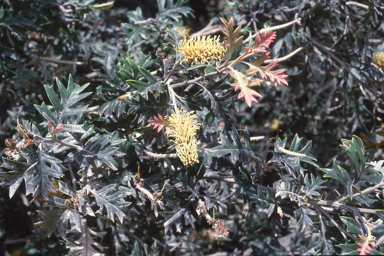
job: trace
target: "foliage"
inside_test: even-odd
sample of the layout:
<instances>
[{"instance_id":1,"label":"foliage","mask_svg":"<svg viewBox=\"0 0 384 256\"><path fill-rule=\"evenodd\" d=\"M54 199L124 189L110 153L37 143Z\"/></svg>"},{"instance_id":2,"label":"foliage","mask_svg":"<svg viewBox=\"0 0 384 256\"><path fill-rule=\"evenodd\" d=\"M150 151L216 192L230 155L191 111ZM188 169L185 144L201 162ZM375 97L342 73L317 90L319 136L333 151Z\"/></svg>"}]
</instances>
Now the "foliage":
<instances>
[{"instance_id":1,"label":"foliage","mask_svg":"<svg viewBox=\"0 0 384 256\"><path fill-rule=\"evenodd\" d=\"M139 7L123 9L120 2L68 1L32 1L5 1L0 10L0 71L2 75L0 105L5 110L1 114L0 204L0 232L1 250L9 254L49 255L205 255L220 252L236 255L337 254L384 254L384 162L382 158L383 142L383 74L382 65L384 5L379 1L250 1L212 1L210 23L190 36L182 26L205 20L193 11L191 2L183 0L162 0L152 1L158 8L151 18Z\"/></svg>"}]
</instances>

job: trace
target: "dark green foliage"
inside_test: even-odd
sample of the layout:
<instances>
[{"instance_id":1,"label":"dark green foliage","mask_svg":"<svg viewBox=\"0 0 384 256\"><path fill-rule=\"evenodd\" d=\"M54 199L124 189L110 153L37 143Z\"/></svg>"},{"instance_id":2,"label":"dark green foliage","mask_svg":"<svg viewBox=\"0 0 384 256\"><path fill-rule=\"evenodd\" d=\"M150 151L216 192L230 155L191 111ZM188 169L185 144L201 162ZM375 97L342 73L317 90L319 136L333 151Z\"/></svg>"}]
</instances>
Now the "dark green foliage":
<instances>
[{"instance_id":1,"label":"dark green foliage","mask_svg":"<svg viewBox=\"0 0 384 256\"><path fill-rule=\"evenodd\" d=\"M336 255L384 254L384 202L383 117L384 109L383 95L384 71L379 61L373 59L374 51L384 51L384 4L380 1L300 1L257 1L147 0L139 4L153 7L144 11L131 0L124 10L125 2L77 1L51 0L45 1L5 1L0 8L0 107L5 111L0 111L0 251L10 255L209 255L224 253L236 255ZM190 51L193 58L204 56L209 63L191 63L185 61L180 41L189 39L178 30L186 24L199 36L219 35L224 49L221 59L212 59L207 37L194 40L206 46ZM190 8L197 5L210 13L209 17Z\"/></svg>"}]
</instances>

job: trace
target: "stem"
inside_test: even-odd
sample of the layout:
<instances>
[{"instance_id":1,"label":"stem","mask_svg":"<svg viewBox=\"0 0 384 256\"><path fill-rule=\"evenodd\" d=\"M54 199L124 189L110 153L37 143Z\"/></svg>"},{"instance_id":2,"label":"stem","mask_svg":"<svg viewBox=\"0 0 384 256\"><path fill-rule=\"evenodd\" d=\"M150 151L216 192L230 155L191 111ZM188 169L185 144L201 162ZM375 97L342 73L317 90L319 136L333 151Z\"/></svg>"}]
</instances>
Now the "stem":
<instances>
[{"instance_id":1,"label":"stem","mask_svg":"<svg viewBox=\"0 0 384 256\"><path fill-rule=\"evenodd\" d=\"M349 1L345 3L350 6L357 6L365 9L369 9L369 7L370 6L366 5L353 1Z\"/></svg>"},{"instance_id":2,"label":"stem","mask_svg":"<svg viewBox=\"0 0 384 256\"><path fill-rule=\"evenodd\" d=\"M266 137L264 136L256 136L254 137L250 137L250 141L257 141L262 140Z\"/></svg>"},{"instance_id":3,"label":"stem","mask_svg":"<svg viewBox=\"0 0 384 256\"><path fill-rule=\"evenodd\" d=\"M176 153L172 154L165 154L153 153L149 151L145 150L143 151L149 156L153 158L162 158L160 159L167 158L173 158L177 157L177 154Z\"/></svg>"},{"instance_id":4,"label":"stem","mask_svg":"<svg viewBox=\"0 0 384 256\"><path fill-rule=\"evenodd\" d=\"M252 38L256 37L256 35L263 33L268 33L266 32L282 29L286 27L290 26L296 23L300 24L301 20L300 18L299 18L284 24L271 27L267 28L265 28L256 33L252 36L248 37L244 42L245 43L249 42Z\"/></svg>"},{"instance_id":5,"label":"stem","mask_svg":"<svg viewBox=\"0 0 384 256\"><path fill-rule=\"evenodd\" d=\"M347 241L347 236L352 239L356 242L358 242L361 240L353 236L339 225L327 212L320 207L315 205L314 204L315 209L316 209L325 215L336 227L342 235L345 240Z\"/></svg>"},{"instance_id":6,"label":"stem","mask_svg":"<svg viewBox=\"0 0 384 256\"><path fill-rule=\"evenodd\" d=\"M83 149L82 147L70 144L68 144L60 140L53 134L52 139L47 139L39 136L35 134L34 133L34 137L39 138L37 139L43 140L40 142L51 143L57 143L63 146L69 147L77 150L81 150Z\"/></svg>"},{"instance_id":7,"label":"stem","mask_svg":"<svg viewBox=\"0 0 384 256\"><path fill-rule=\"evenodd\" d=\"M271 144L277 149L282 152L288 155L289 155L297 157L307 157L307 155L296 152L295 152L288 150L287 150L275 143Z\"/></svg>"},{"instance_id":8,"label":"stem","mask_svg":"<svg viewBox=\"0 0 384 256\"><path fill-rule=\"evenodd\" d=\"M367 194L383 186L384 186L384 173L382 176L381 182L376 185L372 187L366 189L359 193L353 194L352 199L358 196L362 195ZM344 197L334 202L336 203L340 203L348 199L350 197L348 196L344 196Z\"/></svg>"},{"instance_id":9,"label":"stem","mask_svg":"<svg viewBox=\"0 0 384 256\"><path fill-rule=\"evenodd\" d=\"M96 9L105 8L103 7L108 7L114 4L114 1L110 1L110 2L99 4L94 5L94 8Z\"/></svg>"},{"instance_id":10,"label":"stem","mask_svg":"<svg viewBox=\"0 0 384 256\"><path fill-rule=\"evenodd\" d=\"M44 61L56 63L63 64L78 65L82 65L86 64L84 62L72 61L68 61L58 60L46 57L40 57L39 60Z\"/></svg>"},{"instance_id":11,"label":"stem","mask_svg":"<svg viewBox=\"0 0 384 256\"><path fill-rule=\"evenodd\" d=\"M68 164L68 167L72 181L73 189L76 190L77 190L77 181L75 177L72 169L71 164Z\"/></svg>"},{"instance_id":12,"label":"stem","mask_svg":"<svg viewBox=\"0 0 384 256\"><path fill-rule=\"evenodd\" d=\"M293 56L299 52L303 49L303 47L299 47L299 48L295 50L287 55L283 57L275 59L269 59L264 61L264 63L270 63L275 61L280 62L288 59Z\"/></svg>"},{"instance_id":13,"label":"stem","mask_svg":"<svg viewBox=\"0 0 384 256\"><path fill-rule=\"evenodd\" d=\"M164 80L164 82L162 83L166 84L166 83L171 76L174 72L177 67L178 67L181 62L181 60L177 61L174 65L172 69L168 74Z\"/></svg>"},{"instance_id":14,"label":"stem","mask_svg":"<svg viewBox=\"0 0 384 256\"><path fill-rule=\"evenodd\" d=\"M195 83L200 81L207 77L210 77L218 75L218 74L222 72L220 71L216 72L212 72L208 74L207 73L204 77L202 76L196 78L191 80L186 80L183 82L178 83L170 85L169 88L173 88L173 89L181 87L183 87L187 86L191 84L195 84Z\"/></svg>"}]
</instances>

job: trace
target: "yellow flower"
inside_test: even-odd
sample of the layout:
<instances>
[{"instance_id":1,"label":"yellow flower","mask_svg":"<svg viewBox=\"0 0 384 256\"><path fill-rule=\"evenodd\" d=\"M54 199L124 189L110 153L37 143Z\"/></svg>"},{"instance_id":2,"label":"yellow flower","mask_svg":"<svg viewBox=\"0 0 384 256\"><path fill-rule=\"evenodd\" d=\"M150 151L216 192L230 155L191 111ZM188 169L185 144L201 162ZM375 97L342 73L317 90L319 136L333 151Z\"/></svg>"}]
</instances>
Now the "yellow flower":
<instances>
[{"instance_id":1,"label":"yellow flower","mask_svg":"<svg viewBox=\"0 0 384 256\"><path fill-rule=\"evenodd\" d=\"M381 68L384 68L384 52L381 52L377 51L379 52L374 52L373 61L376 64Z\"/></svg>"},{"instance_id":2,"label":"yellow flower","mask_svg":"<svg viewBox=\"0 0 384 256\"><path fill-rule=\"evenodd\" d=\"M190 39L189 40L185 39L181 39L178 45L178 51L182 53L184 56L183 60L187 61L192 64L197 62L209 64L213 60L217 61L221 60L223 53L225 49L224 47L220 45L219 37L214 36L214 38L204 36Z\"/></svg>"},{"instance_id":3,"label":"yellow flower","mask_svg":"<svg viewBox=\"0 0 384 256\"><path fill-rule=\"evenodd\" d=\"M170 122L170 129L166 136L174 138L172 140L175 145L177 155L180 159L184 165L188 166L194 163L198 163L197 145L197 141L195 137L196 132L199 128L196 115L192 112L188 112L184 109L179 109L166 119Z\"/></svg>"},{"instance_id":4,"label":"yellow flower","mask_svg":"<svg viewBox=\"0 0 384 256\"><path fill-rule=\"evenodd\" d=\"M178 34L183 36L188 36L191 29L192 28L186 27L175 27L174 30L178 31ZM185 39L184 37L182 38Z\"/></svg>"}]
</instances>

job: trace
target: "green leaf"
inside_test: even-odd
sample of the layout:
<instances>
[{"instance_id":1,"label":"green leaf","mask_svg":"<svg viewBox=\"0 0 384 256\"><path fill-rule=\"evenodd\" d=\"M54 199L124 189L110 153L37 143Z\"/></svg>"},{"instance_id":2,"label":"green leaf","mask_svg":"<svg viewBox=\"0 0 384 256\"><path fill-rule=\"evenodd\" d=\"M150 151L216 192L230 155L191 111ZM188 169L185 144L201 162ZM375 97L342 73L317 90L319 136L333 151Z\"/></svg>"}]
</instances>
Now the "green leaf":
<instances>
[{"instance_id":1,"label":"green leaf","mask_svg":"<svg viewBox=\"0 0 384 256\"><path fill-rule=\"evenodd\" d=\"M326 188L326 186L322 186L320 185L324 183L327 182L318 177L314 178L316 177L312 174L310 174L310 179L308 178L308 174L306 174L306 175L304 178L304 182L306 186L304 187L304 191L303 191L306 195L308 197L312 198L313 196L320 197L321 195L317 190L324 188Z\"/></svg>"},{"instance_id":2,"label":"green leaf","mask_svg":"<svg viewBox=\"0 0 384 256\"><path fill-rule=\"evenodd\" d=\"M303 206L294 212L296 216L296 218L298 217L300 218L298 222L298 223L300 226L300 233L301 231L302 233L307 226L311 226L314 224L309 216L312 215L316 215L318 214L314 211L305 206Z\"/></svg>"},{"instance_id":3,"label":"green leaf","mask_svg":"<svg viewBox=\"0 0 384 256\"><path fill-rule=\"evenodd\" d=\"M342 147L344 148L351 159L354 165L355 169L357 173L357 179L360 179L363 174L366 170L365 165L366 167L365 155L364 146L362 141L359 137L355 136L353 136L352 140L348 140L342 139Z\"/></svg>"},{"instance_id":4,"label":"green leaf","mask_svg":"<svg viewBox=\"0 0 384 256\"><path fill-rule=\"evenodd\" d=\"M376 237L376 242L375 240L376 246L379 246L384 240L384 225L379 225L377 226L371 230L372 234Z\"/></svg>"},{"instance_id":5,"label":"green leaf","mask_svg":"<svg viewBox=\"0 0 384 256\"><path fill-rule=\"evenodd\" d=\"M42 211L37 211L46 218L42 221L36 223L33 225L40 226L47 234L49 238L55 230L58 229L59 233L63 239L66 237L68 221L71 221L71 228L81 232L80 226L81 226L80 222L80 218L77 213L76 209L71 209L66 207L62 204L58 204L52 209L45 209Z\"/></svg>"},{"instance_id":6,"label":"green leaf","mask_svg":"<svg viewBox=\"0 0 384 256\"><path fill-rule=\"evenodd\" d=\"M113 170L117 170L117 163L114 158L114 154L115 155L119 149L115 146L111 146L108 136L104 135L96 135L91 137L81 150L76 150L69 153L64 161L75 161L79 162L81 168L85 167L91 164L92 159L97 168L98 168L105 164Z\"/></svg>"},{"instance_id":7,"label":"green leaf","mask_svg":"<svg viewBox=\"0 0 384 256\"><path fill-rule=\"evenodd\" d=\"M324 176L325 177L333 178L334 179L338 181L345 187L350 198L353 198L352 183L352 181L348 173L345 169L338 165L336 159L334 159L333 163L333 167L332 169L326 168L319 169L326 173Z\"/></svg>"},{"instance_id":8,"label":"green leaf","mask_svg":"<svg viewBox=\"0 0 384 256\"><path fill-rule=\"evenodd\" d=\"M362 234L361 228L358 222L353 218L342 216L340 218L342 221L347 227L346 231L356 234Z\"/></svg>"},{"instance_id":9,"label":"green leaf","mask_svg":"<svg viewBox=\"0 0 384 256\"><path fill-rule=\"evenodd\" d=\"M35 176L28 182L36 187L34 194L34 201L41 197L44 199L48 199L47 189L52 192L55 193L56 191L52 183L51 182L55 179L49 178L52 177L58 179L63 176L63 172L66 168L62 165L62 161L51 155L38 150L36 153L37 155L37 160L35 160L36 165L33 167L36 171Z\"/></svg>"},{"instance_id":10,"label":"green leaf","mask_svg":"<svg viewBox=\"0 0 384 256\"><path fill-rule=\"evenodd\" d=\"M115 214L121 224L127 216L122 210L131 204L125 201L123 197L130 195L122 186L120 187L114 184L109 184L111 185L106 186L99 190L89 189L89 191L94 195L97 205L101 208L95 213L99 213L100 215L104 215L103 212L105 206L107 212L107 216L111 221L115 222Z\"/></svg>"},{"instance_id":11,"label":"green leaf","mask_svg":"<svg viewBox=\"0 0 384 256\"><path fill-rule=\"evenodd\" d=\"M29 165L27 164L22 162L18 162L7 158L3 158L3 163L1 167L6 169L13 170L4 172L0 170L1 185L4 186L10 186L9 189L9 197L12 198L18 188L23 180L24 178L25 182L27 182L27 178L28 176L27 171L35 166L33 165L35 164Z\"/></svg>"},{"instance_id":12,"label":"green leaf","mask_svg":"<svg viewBox=\"0 0 384 256\"><path fill-rule=\"evenodd\" d=\"M148 82L149 83L156 83L157 81L152 75L151 73L144 68L140 67L139 66L139 71Z\"/></svg>"},{"instance_id":13,"label":"green leaf","mask_svg":"<svg viewBox=\"0 0 384 256\"><path fill-rule=\"evenodd\" d=\"M165 223L164 221L164 225L165 231L163 232L167 233L168 231L174 223L176 226L176 232L181 232L182 224L182 217L187 209L183 208L173 214Z\"/></svg>"},{"instance_id":14,"label":"green leaf","mask_svg":"<svg viewBox=\"0 0 384 256\"><path fill-rule=\"evenodd\" d=\"M69 245L67 246L70 250L70 251L76 255L87 256L100 255L102 254L98 251L102 251L108 248L102 246L94 240L92 236L97 237L103 239L104 237L107 233L106 231L98 232L92 230L92 229L88 228L87 223L85 218L81 218L81 234L79 238L77 239L73 245ZM94 249L97 248L98 250Z\"/></svg>"},{"instance_id":15,"label":"green leaf","mask_svg":"<svg viewBox=\"0 0 384 256\"><path fill-rule=\"evenodd\" d=\"M342 249L341 255L359 255L359 251L358 253L357 249L360 248L357 244L338 244L340 245L335 245L338 247Z\"/></svg>"},{"instance_id":16,"label":"green leaf","mask_svg":"<svg viewBox=\"0 0 384 256\"><path fill-rule=\"evenodd\" d=\"M168 94L165 92L160 93L156 98L155 93L149 92L147 94L147 98L143 95L139 93L137 97L130 99L125 100L130 104L130 109L126 112L130 115L138 115L138 123L142 123L146 122L152 117L159 114L161 115L165 115L167 110L172 106L168 102Z\"/></svg>"},{"instance_id":17,"label":"green leaf","mask_svg":"<svg viewBox=\"0 0 384 256\"><path fill-rule=\"evenodd\" d=\"M325 218L321 215L319 215L321 227L321 237L322 241L323 253L325 255L332 255L336 252L335 251L332 241L329 239L327 238L330 236L328 231L327 233L326 225L323 219Z\"/></svg>"},{"instance_id":18,"label":"green leaf","mask_svg":"<svg viewBox=\"0 0 384 256\"><path fill-rule=\"evenodd\" d=\"M37 110L41 113L46 120L51 122L54 125L62 124L66 118L79 114L80 114L88 110L87 106L80 106L74 107L74 105L91 94L91 92L85 93L80 93L87 88L89 84L87 84L80 86L74 83L71 74L68 80L68 84L66 89L58 78L56 80L57 85L59 89L60 97L57 95L52 86L45 85L44 87L48 97L54 108L54 112L49 109L44 103L40 106L35 106Z\"/></svg>"},{"instance_id":19,"label":"green leaf","mask_svg":"<svg viewBox=\"0 0 384 256\"><path fill-rule=\"evenodd\" d=\"M242 162L244 165L248 165L248 155L252 154L251 155L255 157L254 151L253 151L248 139L243 139L245 143L242 143L237 129L234 128L228 133L232 136L229 138L223 134L220 135L221 141L221 145L215 147L211 149L205 149L205 153L207 154L207 164L209 165L212 161L212 157L216 157L218 158L223 157L230 154L230 158L231 162L235 164L238 161ZM241 134L249 138L249 135L247 131L245 131ZM231 138L233 142L230 141Z\"/></svg>"}]
</instances>

